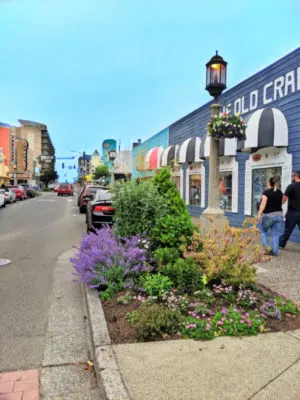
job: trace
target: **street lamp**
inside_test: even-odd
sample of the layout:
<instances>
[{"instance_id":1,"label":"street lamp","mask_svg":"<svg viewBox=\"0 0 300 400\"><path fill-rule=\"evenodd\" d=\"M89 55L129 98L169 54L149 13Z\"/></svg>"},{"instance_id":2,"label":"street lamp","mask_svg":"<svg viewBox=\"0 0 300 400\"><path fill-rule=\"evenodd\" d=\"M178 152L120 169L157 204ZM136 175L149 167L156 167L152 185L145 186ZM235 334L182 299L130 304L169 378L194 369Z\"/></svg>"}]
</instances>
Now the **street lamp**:
<instances>
[{"instance_id":1,"label":"street lamp","mask_svg":"<svg viewBox=\"0 0 300 400\"><path fill-rule=\"evenodd\" d=\"M111 184L115 183L114 182L114 161L116 157L116 152L115 150L111 150L110 152L109 150L109 159L111 162Z\"/></svg>"},{"instance_id":2,"label":"street lamp","mask_svg":"<svg viewBox=\"0 0 300 400\"><path fill-rule=\"evenodd\" d=\"M213 226L217 229L222 229L227 222L227 218L225 217L224 212L220 207L219 200L220 196L219 189L219 181L220 177L219 170L219 140L211 136L210 141L209 170L209 183L208 206L201 216L200 219L200 226L202 231L208 231ZM218 98L226 87L226 77L227 63L216 51L216 55L214 55L206 65L206 90L214 97L214 101L210 108L211 118L220 113L221 107L218 103Z\"/></svg>"}]
</instances>

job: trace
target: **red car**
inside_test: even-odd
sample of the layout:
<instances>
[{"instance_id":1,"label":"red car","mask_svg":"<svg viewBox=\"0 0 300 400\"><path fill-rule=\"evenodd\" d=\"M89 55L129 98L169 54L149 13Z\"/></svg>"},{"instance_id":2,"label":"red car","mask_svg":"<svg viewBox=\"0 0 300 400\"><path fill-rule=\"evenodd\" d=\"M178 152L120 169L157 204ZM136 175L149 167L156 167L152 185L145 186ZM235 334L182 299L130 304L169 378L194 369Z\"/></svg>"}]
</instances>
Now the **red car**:
<instances>
[{"instance_id":1,"label":"red car","mask_svg":"<svg viewBox=\"0 0 300 400\"><path fill-rule=\"evenodd\" d=\"M16 195L16 199L19 200L23 200L27 199L27 196L25 188L21 186L9 186L9 190L10 188Z\"/></svg>"},{"instance_id":2,"label":"red car","mask_svg":"<svg viewBox=\"0 0 300 400\"><path fill-rule=\"evenodd\" d=\"M73 186L70 184L60 184L58 188L57 187L57 192L58 196L68 195L69 196L73 196Z\"/></svg>"}]
</instances>

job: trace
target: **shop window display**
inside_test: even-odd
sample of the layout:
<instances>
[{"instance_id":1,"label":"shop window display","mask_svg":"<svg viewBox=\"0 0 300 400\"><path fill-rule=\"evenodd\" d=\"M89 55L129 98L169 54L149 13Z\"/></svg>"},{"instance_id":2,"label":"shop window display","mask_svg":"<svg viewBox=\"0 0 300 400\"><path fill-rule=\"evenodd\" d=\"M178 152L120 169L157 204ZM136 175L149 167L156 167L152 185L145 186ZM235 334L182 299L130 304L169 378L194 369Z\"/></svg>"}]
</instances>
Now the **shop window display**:
<instances>
[{"instance_id":1,"label":"shop window display","mask_svg":"<svg viewBox=\"0 0 300 400\"><path fill-rule=\"evenodd\" d=\"M201 192L201 175L199 174L193 174L189 176L189 205L193 205L200 206Z\"/></svg>"},{"instance_id":2,"label":"shop window display","mask_svg":"<svg viewBox=\"0 0 300 400\"><path fill-rule=\"evenodd\" d=\"M219 187L220 193L220 208L221 208L227 211L231 211L232 209L232 173L226 172L222 172L224 173L220 173L220 183Z\"/></svg>"},{"instance_id":3,"label":"shop window display","mask_svg":"<svg viewBox=\"0 0 300 400\"><path fill-rule=\"evenodd\" d=\"M252 216L257 216L262 196L262 194L267 187L267 182L272 176L277 175L281 178L282 176L282 167L275 167L273 168L268 168L254 169L252 172Z\"/></svg>"}]
</instances>

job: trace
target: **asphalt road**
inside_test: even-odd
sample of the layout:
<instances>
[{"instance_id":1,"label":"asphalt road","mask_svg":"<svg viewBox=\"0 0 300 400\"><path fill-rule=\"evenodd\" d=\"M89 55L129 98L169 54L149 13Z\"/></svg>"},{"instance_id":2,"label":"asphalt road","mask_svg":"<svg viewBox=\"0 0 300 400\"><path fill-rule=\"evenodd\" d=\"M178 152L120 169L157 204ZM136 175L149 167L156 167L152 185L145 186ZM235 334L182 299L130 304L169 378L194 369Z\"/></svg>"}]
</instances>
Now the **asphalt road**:
<instances>
[{"instance_id":1,"label":"asphalt road","mask_svg":"<svg viewBox=\"0 0 300 400\"><path fill-rule=\"evenodd\" d=\"M48 318L54 275L54 268L59 256L66 251L71 249L73 245L78 245L82 234L85 228L84 216L79 214L76 205L76 197L59 197L54 194L45 193L40 197L16 203L0 210L0 257L12 260L11 264L0 268L0 371L7 371L40 367L44 353Z\"/></svg>"}]
</instances>

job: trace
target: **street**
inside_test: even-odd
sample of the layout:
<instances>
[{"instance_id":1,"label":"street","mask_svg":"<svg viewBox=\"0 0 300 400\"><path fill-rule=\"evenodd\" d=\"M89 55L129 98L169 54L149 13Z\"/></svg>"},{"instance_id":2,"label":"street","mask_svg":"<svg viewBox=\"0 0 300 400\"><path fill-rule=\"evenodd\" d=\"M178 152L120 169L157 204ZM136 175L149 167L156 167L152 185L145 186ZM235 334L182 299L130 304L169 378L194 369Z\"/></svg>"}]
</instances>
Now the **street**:
<instances>
[{"instance_id":1,"label":"street","mask_svg":"<svg viewBox=\"0 0 300 400\"><path fill-rule=\"evenodd\" d=\"M19 202L0 210L0 258L12 260L10 264L0 267L0 313L1 317L0 330L0 371L9 371L31 369L41 367L46 343L47 326L54 278L54 269L59 256L79 243L84 227L84 217L79 214L75 201L77 197L60 197L52 193L43 193L41 197Z\"/></svg>"}]
</instances>

